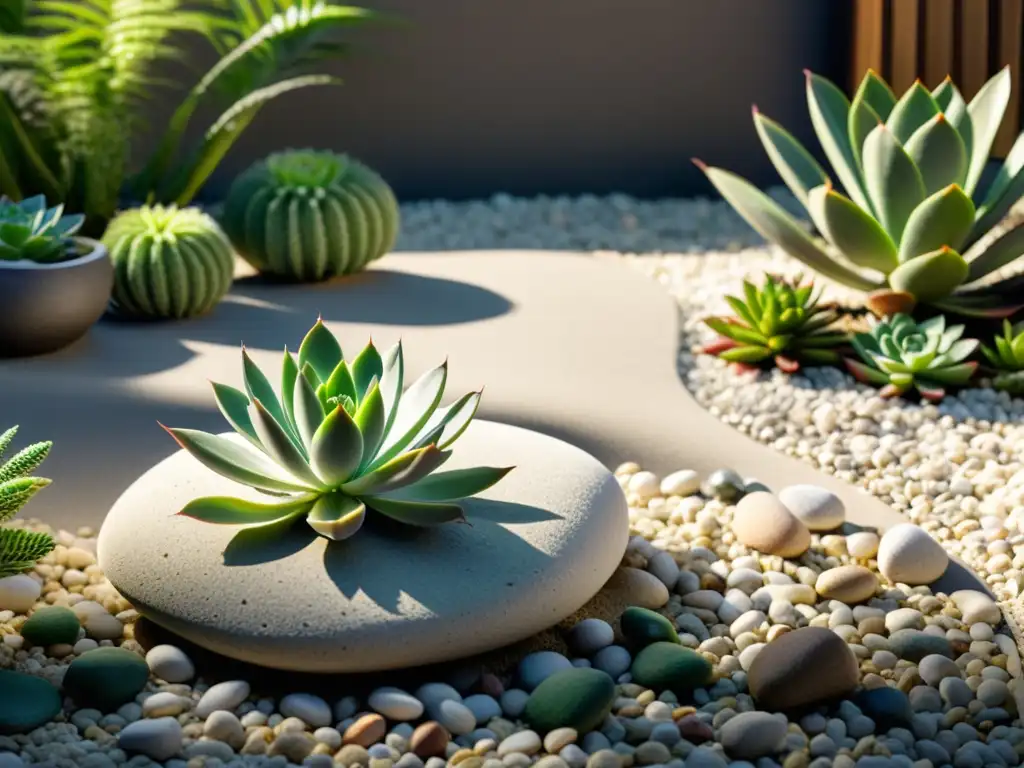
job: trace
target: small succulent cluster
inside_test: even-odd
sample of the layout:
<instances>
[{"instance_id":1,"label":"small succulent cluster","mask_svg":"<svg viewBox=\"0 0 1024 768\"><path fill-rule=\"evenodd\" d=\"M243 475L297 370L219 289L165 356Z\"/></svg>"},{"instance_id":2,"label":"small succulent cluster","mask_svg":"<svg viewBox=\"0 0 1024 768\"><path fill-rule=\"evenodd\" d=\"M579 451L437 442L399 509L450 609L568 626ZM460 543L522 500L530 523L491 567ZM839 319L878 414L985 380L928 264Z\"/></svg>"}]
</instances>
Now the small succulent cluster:
<instances>
[{"instance_id":1,"label":"small succulent cluster","mask_svg":"<svg viewBox=\"0 0 1024 768\"><path fill-rule=\"evenodd\" d=\"M183 449L221 476L279 498L274 504L229 497L204 497L189 502L179 514L209 523L250 526L267 525L303 516L316 533L334 540L346 539L361 529L368 509L400 523L422 528L465 519L459 500L478 493L497 483L511 468L477 467L435 472L451 455L450 447L469 425L479 405L481 392L468 393L447 407L439 408L447 378L447 361L422 376L403 392L404 360L400 342L382 355L371 342L349 362L336 338L319 319L300 344L297 359L285 348L279 394L242 348L245 392L223 384L213 384L218 407L239 436L224 437L190 429L167 429Z\"/></svg>"},{"instance_id":2,"label":"small succulent cluster","mask_svg":"<svg viewBox=\"0 0 1024 768\"><path fill-rule=\"evenodd\" d=\"M55 263L75 258L80 255L73 238L84 222L84 215L63 215L64 207L60 204L48 209L45 196L39 195L15 202L5 197L0 197L0 261L19 261L24 260L42 264Z\"/></svg>"},{"instance_id":3,"label":"small succulent cluster","mask_svg":"<svg viewBox=\"0 0 1024 768\"><path fill-rule=\"evenodd\" d=\"M1024 321L1011 325L1010 320L1003 320L1002 334L994 336L992 347L981 344L981 351L994 373L993 386L997 389L1004 390L1015 395L1024 394Z\"/></svg>"},{"instance_id":4,"label":"small succulent cluster","mask_svg":"<svg viewBox=\"0 0 1024 768\"><path fill-rule=\"evenodd\" d=\"M48 479L30 475L43 462L53 445L50 441L31 444L12 456L0 466L0 523L7 522L39 491L52 482ZM20 529L0 528L0 578L20 573L30 568L54 548L55 542L48 534ZM0 434L0 459L2 459L17 433L18 427L14 426Z\"/></svg>"},{"instance_id":5,"label":"small succulent cluster","mask_svg":"<svg viewBox=\"0 0 1024 768\"><path fill-rule=\"evenodd\" d=\"M837 312L819 304L821 292L815 291L813 282L802 283L801 276L789 281L769 274L760 289L748 281L744 281L744 297L727 296L726 300L736 313L734 317L710 317L703 321L722 338L704 348L704 352L734 363L750 365L772 360L777 367L787 372L795 372L803 365L821 365L838 364L842 358L836 349L848 341L848 335L836 328Z\"/></svg>"},{"instance_id":6,"label":"small succulent cluster","mask_svg":"<svg viewBox=\"0 0 1024 768\"><path fill-rule=\"evenodd\" d=\"M977 362L967 360L979 346L978 340L963 339L964 325L947 326L942 315L917 323L907 314L898 314L891 318L876 321L869 332L855 334L851 342L862 362L851 359L845 359L846 367L860 381L882 387L880 394L884 397L901 396L913 387L925 399L936 401L945 397L947 386L963 386L970 380L978 366Z\"/></svg>"}]
</instances>

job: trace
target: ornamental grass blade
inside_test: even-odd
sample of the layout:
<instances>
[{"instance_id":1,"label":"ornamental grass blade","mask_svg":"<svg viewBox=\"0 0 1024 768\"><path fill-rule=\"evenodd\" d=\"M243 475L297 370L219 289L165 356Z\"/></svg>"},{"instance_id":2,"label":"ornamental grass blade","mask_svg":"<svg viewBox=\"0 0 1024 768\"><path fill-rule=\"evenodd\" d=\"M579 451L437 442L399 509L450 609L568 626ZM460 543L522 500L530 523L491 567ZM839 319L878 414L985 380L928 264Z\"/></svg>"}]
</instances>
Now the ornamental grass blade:
<instances>
[{"instance_id":1,"label":"ornamental grass blade","mask_svg":"<svg viewBox=\"0 0 1024 768\"><path fill-rule=\"evenodd\" d=\"M312 367L307 363L304 369L304 373L296 378L293 387L293 405L297 431L307 449L311 446L315 434L324 420L325 412L322 403L310 381L312 377L308 375L303 375L308 372L312 372Z\"/></svg>"},{"instance_id":2,"label":"ornamental grass blade","mask_svg":"<svg viewBox=\"0 0 1024 768\"><path fill-rule=\"evenodd\" d=\"M400 501L378 497L368 497L363 499L369 508L391 519L404 524L419 527L431 527L453 522L465 522L465 517L462 507L456 504L446 503L435 503L408 501Z\"/></svg>"},{"instance_id":3,"label":"ornamental grass blade","mask_svg":"<svg viewBox=\"0 0 1024 768\"><path fill-rule=\"evenodd\" d=\"M924 254L933 252L943 247L958 250L966 239L973 225L975 208L971 200L957 185L950 185L928 197L915 208L906 223L900 244L899 261L904 264Z\"/></svg>"},{"instance_id":4,"label":"ornamental grass blade","mask_svg":"<svg viewBox=\"0 0 1024 768\"><path fill-rule=\"evenodd\" d=\"M312 368L321 382L326 382L343 358L343 352L336 338L323 323L319 317L315 324L306 335L300 345L298 356L300 369L308 363Z\"/></svg>"},{"instance_id":5,"label":"ornamental grass blade","mask_svg":"<svg viewBox=\"0 0 1024 768\"><path fill-rule=\"evenodd\" d=\"M429 474L442 465L452 454L448 451L441 451L434 444L403 453L381 466L341 486L342 492L353 496L376 495L393 491L416 482Z\"/></svg>"},{"instance_id":6,"label":"ornamental grass blade","mask_svg":"<svg viewBox=\"0 0 1024 768\"><path fill-rule=\"evenodd\" d=\"M931 194L951 184L964 185L968 168L968 157L967 150L959 133L943 114L939 113L915 132L905 144L905 150L920 171L925 187L926 194Z\"/></svg>"},{"instance_id":7,"label":"ornamental grass blade","mask_svg":"<svg viewBox=\"0 0 1024 768\"><path fill-rule=\"evenodd\" d=\"M947 297L964 282L968 273L968 264L955 250L943 247L935 251L917 257L904 263L889 275L889 282L894 290L912 294L921 302L931 302Z\"/></svg>"},{"instance_id":8,"label":"ornamental grass blade","mask_svg":"<svg viewBox=\"0 0 1024 768\"><path fill-rule=\"evenodd\" d=\"M849 287L862 290L869 290L880 287L878 283L870 280L835 260L808 235L796 220L774 201L750 183L738 176L722 169L700 165L702 170L726 201L765 239L777 245L790 255L821 274Z\"/></svg>"},{"instance_id":9,"label":"ornamental grass blade","mask_svg":"<svg viewBox=\"0 0 1024 768\"><path fill-rule=\"evenodd\" d=\"M380 380L383 374L383 360L371 340L351 363L351 372L357 394L356 401L360 402L374 380Z\"/></svg>"},{"instance_id":10,"label":"ornamental grass blade","mask_svg":"<svg viewBox=\"0 0 1024 768\"><path fill-rule=\"evenodd\" d=\"M849 100L837 86L825 78L813 73L805 70L807 100L812 123L821 147L849 197L864 208L870 210L870 204L849 136L849 114L851 107Z\"/></svg>"},{"instance_id":11,"label":"ornamental grass blade","mask_svg":"<svg viewBox=\"0 0 1024 768\"><path fill-rule=\"evenodd\" d=\"M56 544L52 536L46 533L22 529L4 528L0 530L0 578L4 578L21 573L34 567L36 563L47 555L54 549Z\"/></svg>"},{"instance_id":12,"label":"ornamental grass blade","mask_svg":"<svg viewBox=\"0 0 1024 768\"><path fill-rule=\"evenodd\" d=\"M925 198L924 182L919 171L891 131L884 125L879 125L867 137L863 150L863 163L866 188L882 225L893 241L899 244L907 220L912 212Z\"/></svg>"},{"instance_id":13,"label":"ornamental grass blade","mask_svg":"<svg viewBox=\"0 0 1024 768\"><path fill-rule=\"evenodd\" d=\"M257 434L268 455L286 471L295 477L318 488L322 483L310 468L305 447L300 448L296 441L285 428L267 409L259 399L253 399L250 411Z\"/></svg>"},{"instance_id":14,"label":"ornamental grass blade","mask_svg":"<svg viewBox=\"0 0 1024 768\"><path fill-rule=\"evenodd\" d=\"M308 492L314 487L303 483L299 477L291 480L279 476L276 467L267 460L264 455L225 438L196 430L169 428L162 426L183 449L205 466L223 477L260 490L294 492Z\"/></svg>"},{"instance_id":15,"label":"ornamental grass blade","mask_svg":"<svg viewBox=\"0 0 1024 768\"><path fill-rule=\"evenodd\" d=\"M807 207L816 226L823 236L851 261L858 266L887 274L898 266L896 245L882 227L871 215L848 198L825 185L811 191Z\"/></svg>"},{"instance_id":16,"label":"ornamental grass blade","mask_svg":"<svg viewBox=\"0 0 1024 768\"><path fill-rule=\"evenodd\" d=\"M919 128L940 113L939 107L932 95L920 80L916 80L895 105L885 124L898 143L905 144Z\"/></svg>"},{"instance_id":17,"label":"ornamental grass blade","mask_svg":"<svg viewBox=\"0 0 1024 768\"><path fill-rule=\"evenodd\" d=\"M417 436L430 419L437 407L443 395L447 379L447 361L423 374L402 394L397 407L397 412L383 442L379 453L369 468L376 469L395 457Z\"/></svg>"},{"instance_id":18,"label":"ornamental grass blade","mask_svg":"<svg viewBox=\"0 0 1024 768\"><path fill-rule=\"evenodd\" d=\"M279 523L307 512L312 508L315 497L305 496L271 504L254 502L231 497L214 496L198 498L190 502L177 514L208 523L224 525L251 526L252 527Z\"/></svg>"},{"instance_id":19,"label":"ornamental grass blade","mask_svg":"<svg viewBox=\"0 0 1024 768\"><path fill-rule=\"evenodd\" d=\"M796 138L778 123L759 113L755 107L753 116L755 127L768 156L782 179L797 198L806 206L808 192L815 187L829 182L828 176L818 163Z\"/></svg>"},{"instance_id":20,"label":"ornamental grass blade","mask_svg":"<svg viewBox=\"0 0 1024 768\"><path fill-rule=\"evenodd\" d=\"M344 482L358 470L362 460L364 444L362 436L358 427L344 407L338 405L326 417L312 438L310 452L312 468L325 484L334 486Z\"/></svg>"},{"instance_id":21,"label":"ornamental grass blade","mask_svg":"<svg viewBox=\"0 0 1024 768\"><path fill-rule=\"evenodd\" d=\"M243 377L247 393L251 401L260 401L263 407L282 428L297 448L299 443L298 435L294 433L278 397L266 376L251 359L243 346L242 352L243 362ZM262 443L262 437L254 421L254 427Z\"/></svg>"},{"instance_id":22,"label":"ornamental grass blade","mask_svg":"<svg viewBox=\"0 0 1024 768\"><path fill-rule=\"evenodd\" d=\"M214 390L215 398L219 409L223 416L237 433L244 437L257 448L263 449L252 423L248 410L250 405L250 400L245 393L231 386L211 381Z\"/></svg>"},{"instance_id":23,"label":"ornamental grass blade","mask_svg":"<svg viewBox=\"0 0 1024 768\"><path fill-rule=\"evenodd\" d=\"M972 142L969 165L965 189L968 194L973 194L988 161L991 148L1001 123L1012 93L1010 68L1007 64L981 88L968 105L967 110L972 126Z\"/></svg>"},{"instance_id":24,"label":"ornamental grass blade","mask_svg":"<svg viewBox=\"0 0 1024 768\"><path fill-rule=\"evenodd\" d=\"M306 519L308 525L320 535L335 541L344 540L355 534L363 525L366 515L366 507L361 501L336 492L319 497Z\"/></svg>"},{"instance_id":25,"label":"ornamental grass blade","mask_svg":"<svg viewBox=\"0 0 1024 768\"><path fill-rule=\"evenodd\" d=\"M51 484L51 480L45 478L31 477L23 477L0 484L0 522L5 522L10 519L39 491Z\"/></svg>"},{"instance_id":26,"label":"ornamental grass blade","mask_svg":"<svg viewBox=\"0 0 1024 768\"><path fill-rule=\"evenodd\" d=\"M1020 224L1002 234L969 262L969 271L965 282L971 283L1007 266L1024 255L1024 224Z\"/></svg>"},{"instance_id":27,"label":"ornamental grass blade","mask_svg":"<svg viewBox=\"0 0 1024 768\"><path fill-rule=\"evenodd\" d=\"M424 502L436 502L453 501L473 496L493 486L506 476L515 467L485 467L481 466L444 472L435 472L414 483L387 495L388 500L414 500Z\"/></svg>"},{"instance_id":28,"label":"ornamental grass blade","mask_svg":"<svg viewBox=\"0 0 1024 768\"><path fill-rule=\"evenodd\" d=\"M0 484L16 478L26 476L39 467L48 455L52 447L52 441L45 441L29 445L15 454L0 467Z\"/></svg>"},{"instance_id":29,"label":"ornamental grass blade","mask_svg":"<svg viewBox=\"0 0 1024 768\"><path fill-rule=\"evenodd\" d=\"M386 412L383 398L377 381L373 379L353 419L362 436L363 446L360 467L365 467L373 458L383 438L386 424Z\"/></svg>"}]
</instances>

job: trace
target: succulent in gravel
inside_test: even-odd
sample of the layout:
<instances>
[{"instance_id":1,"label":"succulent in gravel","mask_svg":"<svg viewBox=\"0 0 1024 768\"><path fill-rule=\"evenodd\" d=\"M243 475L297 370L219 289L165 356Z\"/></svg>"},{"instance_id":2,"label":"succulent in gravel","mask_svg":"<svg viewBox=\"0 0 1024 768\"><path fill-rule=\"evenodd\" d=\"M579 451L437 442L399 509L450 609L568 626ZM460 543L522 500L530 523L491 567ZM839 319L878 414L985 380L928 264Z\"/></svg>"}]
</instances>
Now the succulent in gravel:
<instances>
[{"instance_id":1,"label":"succulent in gravel","mask_svg":"<svg viewBox=\"0 0 1024 768\"><path fill-rule=\"evenodd\" d=\"M361 271L372 261L382 257L394 246L399 226L399 208L392 190L377 173L352 158L327 151L291 150L271 155L249 168L231 186L223 209L222 222L228 235L242 257L262 273L288 280L308 282Z\"/></svg>"},{"instance_id":2,"label":"succulent in gravel","mask_svg":"<svg viewBox=\"0 0 1024 768\"><path fill-rule=\"evenodd\" d=\"M40 490L50 484L51 480L29 475L44 461L53 444L48 441L29 445L0 465L0 522L8 521ZM0 578L19 573L31 567L54 548L55 542L48 534L20 529L0 528ZM19 428L15 426L0 434L0 459L10 446Z\"/></svg>"},{"instance_id":3,"label":"succulent in gravel","mask_svg":"<svg viewBox=\"0 0 1024 768\"><path fill-rule=\"evenodd\" d=\"M63 204L48 208L44 195L38 195L16 203L5 197L0 197L0 261L14 261L25 260L43 264L65 261L79 256L73 237L85 221L83 215L63 215Z\"/></svg>"},{"instance_id":4,"label":"succulent in gravel","mask_svg":"<svg viewBox=\"0 0 1024 768\"><path fill-rule=\"evenodd\" d=\"M1005 390L1015 395L1024 394L1024 321L1012 325L1005 318L1003 322L1002 334L994 336L992 347L981 343L980 349L994 373L993 386L998 389Z\"/></svg>"},{"instance_id":5,"label":"succulent in gravel","mask_svg":"<svg viewBox=\"0 0 1024 768\"><path fill-rule=\"evenodd\" d=\"M821 292L815 291L813 282L802 283L800 276L791 281L768 274L760 290L748 281L743 281L744 297L727 296L726 300L736 313L736 317L711 317L703 320L710 328L720 334L720 339L705 347L703 351L733 363L756 364L771 360L782 370L793 373L802 365L837 365L842 359L836 348L848 342L849 336L835 327L838 316L835 310L819 304Z\"/></svg>"},{"instance_id":6,"label":"succulent in gravel","mask_svg":"<svg viewBox=\"0 0 1024 768\"><path fill-rule=\"evenodd\" d=\"M103 238L114 266L115 280L109 307L113 314L141 318L183 318L205 313L213 308L228 291L233 281L235 258L229 241L214 219L197 208L164 207L158 205L131 209L118 214L110 223Z\"/></svg>"},{"instance_id":7,"label":"succulent in gravel","mask_svg":"<svg viewBox=\"0 0 1024 768\"><path fill-rule=\"evenodd\" d=\"M849 371L860 381L882 387L880 394L884 397L900 396L913 387L926 399L936 401L944 398L946 386L963 386L970 380L978 364L966 359L977 349L979 342L973 339L961 339L965 326L955 325L947 328L945 318L939 315L917 324L909 315L900 313L890 318L876 321L869 332L855 334L851 343L863 362L847 359L845 363Z\"/></svg>"},{"instance_id":8,"label":"succulent in gravel","mask_svg":"<svg viewBox=\"0 0 1024 768\"><path fill-rule=\"evenodd\" d=\"M299 346L297 359L285 348L279 397L263 373L242 349L245 392L223 384L213 383L219 409L241 438L220 436L190 429L166 429L184 450L222 476L279 498L274 504L229 497L205 497L191 501L178 514L211 523L256 526L276 523L303 516L316 533L335 540L349 538L361 528L368 509L402 524L424 527L465 520L459 501L497 484L512 468L477 467L435 472L451 455L450 447L469 425L479 405L481 392L468 393L447 407L439 408L447 378L447 361L425 373L403 393L404 365L401 341L382 356L371 341L352 361L345 361L339 342L319 319Z\"/></svg>"},{"instance_id":9,"label":"succulent in gravel","mask_svg":"<svg viewBox=\"0 0 1024 768\"><path fill-rule=\"evenodd\" d=\"M820 144L845 195L807 150L785 128L754 109L754 123L763 145L783 180L805 208L824 241L814 239L797 220L761 191L734 173L698 164L718 191L748 223L764 237L821 274L853 288L870 292L867 305L881 316L911 311L919 301L960 315L1006 317L1024 306L1024 274L978 283L1024 254L1024 229L1020 225L991 238L992 231L1024 192L1024 134L1019 138L991 183L982 189L978 186L993 142L1011 96L1009 67L997 73L968 104L949 77L931 92L918 80L898 99L886 82L869 70L851 103L837 86L821 76L808 72L806 86L811 119Z\"/></svg>"}]
</instances>

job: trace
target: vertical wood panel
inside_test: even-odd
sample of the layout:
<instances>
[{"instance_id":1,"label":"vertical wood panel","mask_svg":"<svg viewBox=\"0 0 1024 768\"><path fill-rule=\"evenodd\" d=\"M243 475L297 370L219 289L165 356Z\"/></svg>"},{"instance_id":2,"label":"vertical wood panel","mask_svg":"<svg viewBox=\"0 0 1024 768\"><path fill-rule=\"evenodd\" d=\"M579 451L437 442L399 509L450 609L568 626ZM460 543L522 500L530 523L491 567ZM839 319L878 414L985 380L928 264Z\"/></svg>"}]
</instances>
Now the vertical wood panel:
<instances>
[{"instance_id":1,"label":"vertical wood panel","mask_svg":"<svg viewBox=\"0 0 1024 768\"><path fill-rule=\"evenodd\" d=\"M851 93L855 90L866 71L871 68L880 73L884 71L883 60L884 4L884 0L855 0L855 34L853 70L851 74Z\"/></svg>"},{"instance_id":2,"label":"vertical wood panel","mask_svg":"<svg viewBox=\"0 0 1024 768\"><path fill-rule=\"evenodd\" d=\"M953 74L954 56L954 0L927 0L925 7L924 72L918 74L930 89L939 84L947 75Z\"/></svg>"},{"instance_id":3,"label":"vertical wood panel","mask_svg":"<svg viewBox=\"0 0 1024 768\"><path fill-rule=\"evenodd\" d=\"M890 83L897 93L905 92L919 75L918 58L919 0L892 0L890 36L891 42L891 68Z\"/></svg>"},{"instance_id":4,"label":"vertical wood panel","mask_svg":"<svg viewBox=\"0 0 1024 768\"><path fill-rule=\"evenodd\" d=\"M1010 102L994 146L994 154L1005 157L1020 130L1021 106L1021 40L1024 23L1024 0L1000 0L999 4L998 67L1009 64L1011 68L1012 90Z\"/></svg>"},{"instance_id":5,"label":"vertical wood panel","mask_svg":"<svg viewBox=\"0 0 1024 768\"><path fill-rule=\"evenodd\" d=\"M975 94L989 77L989 38L988 34L989 8L989 0L960 0L960 18L961 22L959 47L960 59L959 86L963 93Z\"/></svg>"}]
</instances>

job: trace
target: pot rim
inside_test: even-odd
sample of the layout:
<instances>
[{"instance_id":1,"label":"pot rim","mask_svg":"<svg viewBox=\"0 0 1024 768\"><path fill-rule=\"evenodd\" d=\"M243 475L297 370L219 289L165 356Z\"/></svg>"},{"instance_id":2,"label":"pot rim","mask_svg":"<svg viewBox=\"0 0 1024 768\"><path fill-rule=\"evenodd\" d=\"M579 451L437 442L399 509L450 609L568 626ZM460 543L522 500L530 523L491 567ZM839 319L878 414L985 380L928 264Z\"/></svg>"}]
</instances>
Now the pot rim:
<instances>
[{"instance_id":1,"label":"pot rim","mask_svg":"<svg viewBox=\"0 0 1024 768\"><path fill-rule=\"evenodd\" d=\"M51 271L79 267L107 257L106 247L99 241L91 238L77 236L72 239L91 248L85 255L70 260L52 263L39 263L28 260L10 261L0 260L0 272L5 270L26 272L33 271Z\"/></svg>"}]
</instances>

